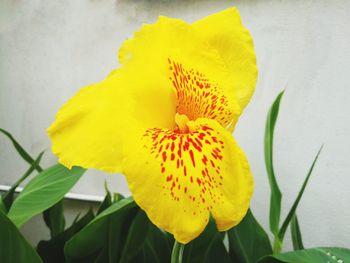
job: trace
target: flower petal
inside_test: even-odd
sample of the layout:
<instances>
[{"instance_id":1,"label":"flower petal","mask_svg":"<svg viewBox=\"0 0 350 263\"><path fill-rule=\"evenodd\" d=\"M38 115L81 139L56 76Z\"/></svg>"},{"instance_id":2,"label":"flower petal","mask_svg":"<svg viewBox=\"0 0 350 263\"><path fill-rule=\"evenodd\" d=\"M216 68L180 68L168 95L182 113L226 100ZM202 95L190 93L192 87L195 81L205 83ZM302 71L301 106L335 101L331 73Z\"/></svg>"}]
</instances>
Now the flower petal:
<instances>
[{"instance_id":1,"label":"flower petal","mask_svg":"<svg viewBox=\"0 0 350 263\"><path fill-rule=\"evenodd\" d=\"M202 117L216 120L224 127L236 122L240 112L240 108L232 90L232 79L224 61L217 50L210 45L204 36L190 25L181 20L164 17L160 17L156 23L151 25L144 25L139 32L135 33L134 38L127 40L122 46L119 51L119 61L125 68L130 66L142 68L146 65L156 71L160 75L165 75L169 79L169 83L176 91L178 102L178 113L185 114L192 120Z\"/></svg>"},{"instance_id":2,"label":"flower petal","mask_svg":"<svg viewBox=\"0 0 350 263\"><path fill-rule=\"evenodd\" d=\"M125 137L134 130L139 129L143 130L147 127L161 127L170 129L174 127L174 118L176 106L175 92L170 88L165 88L158 90L157 86L169 80L161 78L156 79L148 76L143 72L121 69L115 71L102 82L83 88L61 108L56 117L55 121L48 130L49 135L53 144L52 149L54 154L59 155L59 162L70 168L74 165L90 168L94 168L110 172L122 171L121 164Z\"/></svg>"},{"instance_id":3,"label":"flower petal","mask_svg":"<svg viewBox=\"0 0 350 263\"><path fill-rule=\"evenodd\" d=\"M211 46L217 50L227 66L232 77L233 89L234 94L238 98L240 107L243 110L249 101L254 92L257 78L256 58L252 39L248 30L242 25L239 12L236 8L231 8L214 14L193 23L193 27L204 37L207 39Z\"/></svg>"},{"instance_id":4,"label":"flower petal","mask_svg":"<svg viewBox=\"0 0 350 263\"><path fill-rule=\"evenodd\" d=\"M203 230L207 224L210 212L214 216L219 230L225 230L239 223L248 209L253 187L253 183L247 160L230 133L223 128L218 122L207 119L198 119L188 123L191 132L186 134L158 128L149 129L142 134L134 135L134 140L128 143L129 147L125 148L124 172L128 181L129 187L138 205L145 210L148 216L154 224L173 234L179 242L186 243L197 237Z\"/></svg>"}]
</instances>

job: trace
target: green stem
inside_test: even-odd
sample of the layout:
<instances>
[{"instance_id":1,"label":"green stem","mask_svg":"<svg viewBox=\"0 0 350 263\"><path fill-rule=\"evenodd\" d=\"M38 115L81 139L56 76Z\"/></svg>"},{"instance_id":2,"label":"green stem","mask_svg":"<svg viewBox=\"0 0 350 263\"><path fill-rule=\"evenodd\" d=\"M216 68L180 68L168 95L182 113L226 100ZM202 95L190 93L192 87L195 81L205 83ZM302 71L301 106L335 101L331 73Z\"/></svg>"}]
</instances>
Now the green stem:
<instances>
[{"instance_id":1,"label":"green stem","mask_svg":"<svg viewBox=\"0 0 350 263\"><path fill-rule=\"evenodd\" d=\"M171 258L171 263L182 263L182 258L185 245L180 243L175 240L173 247Z\"/></svg>"},{"instance_id":2,"label":"green stem","mask_svg":"<svg viewBox=\"0 0 350 263\"><path fill-rule=\"evenodd\" d=\"M275 236L274 244L273 249L273 253L276 254L277 254L281 253L283 244L283 241L280 240L278 236Z\"/></svg>"}]
</instances>

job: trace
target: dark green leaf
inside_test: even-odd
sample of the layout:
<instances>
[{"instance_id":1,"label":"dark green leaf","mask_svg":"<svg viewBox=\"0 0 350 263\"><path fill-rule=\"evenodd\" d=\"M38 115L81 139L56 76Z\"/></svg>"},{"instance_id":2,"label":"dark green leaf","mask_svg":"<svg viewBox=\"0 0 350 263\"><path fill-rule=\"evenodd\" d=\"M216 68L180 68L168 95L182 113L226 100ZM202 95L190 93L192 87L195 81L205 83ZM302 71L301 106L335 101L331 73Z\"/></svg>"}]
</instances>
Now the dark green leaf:
<instances>
[{"instance_id":1,"label":"dark green leaf","mask_svg":"<svg viewBox=\"0 0 350 263\"><path fill-rule=\"evenodd\" d=\"M37 249L39 254L45 263L61 263L65 262L64 250L64 246L67 241L68 240L90 222L94 219L94 212L90 209L84 216L72 225L65 231L58 234L50 240L46 241L40 241Z\"/></svg>"},{"instance_id":2,"label":"dark green leaf","mask_svg":"<svg viewBox=\"0 0 350 263\"><path fill-rule=\"evenodd\" d=\"M221 233L217 231L214 220L211 219L208 224L206 228L199 237L192 241L186 244L183 255L183 263L203 262L209 263L213 262L218 262L218 259L220 259L220 263L232 262L231 261L230 257L223 243L223 239Z\"/></svg>"},{"instance_id":3,"label":"dark green leaf","mask_svg":"<svg viewBox=\"0 0 350 263\"><path fill-rule=\"evenodd\" d=\"M3 202L6 209L6 211L8 211L12 205L15 192L16 189L38 166L44 153L45 152L41 152L36 159L31 165L30 167L18 181L14 184L12 186L3 196Z\"/></svg>"},{"instance_id":4,"label":"dark green leaf","mask_svg":"<svg viewBox=\"0 0 350 263\"><path fill-rule=\"evenodd\" d=\"M324 146L321 146L311 166L305 179L297 197L292 206L286 218L283 223L278 235L280 240L283 240L285 234L289 224L291 220L294 215L298 205L306 187L313 170L313 169L322 150L322 147Z\"/></svg>"},{"instance_id":5,"label":"dark green leaf","mask_svg":"<svg viewBox=\"0 0 350 263\"><path fill-rule=\"evenodd\" d=\"M158 228L149 221L149 229L148 234L146 238L145 244L143 248L143 253L145 257L148 261L149 262L159 263L168 262L171 256L171 250L173 245L173 241L170 245L168 241L167 233L164 232Z\"/></svg>"},{"instance_id":6,"label":"dark green leaf","mask_svg":"<svg viewBox=\"0 0 350 263\"><path fill-rule=\"evenodd\" d=\"M345 263L349 262L350 258L350 249L329 247L330 248L314 248L303 250L299 250L291 252L280 254L268 256L259 261L259 263L278 263L282 262L287 263Z\"/></svg>"},{"instance_id":7,"label":"dark green leaf","mask_svg":"<svg viewBox=\"0 0 350 263\"><path fill-rule=\"evenodd\" d=\"M246 215L239 225L233 228L227 232L229 241L229 253L233 262L248 263L253 263L263 256L267 255L272 254L272 248L268 237L264 229L262 228L253 215L249 209Z\"/></svg>"},{"instance_id":8,"label":"dark green leaf","mask_svg":"<svg viewBox=\"0 0 350 263\"><path fill-rule=\"evenodd\" d=\"M281 201L282 195L278 185L276 179L273 166L273 142L274 130L279 110L280 102L284 92L283 90L277 97L271 107L268 113L266 122L264 144L265 164L266 166L269 183L271 191L270 200L270 215L269 217L270 229L275 236L277 236L279 228L280 215L281 209Z\"/></svg>"},{"instance_id":9,"label":"dark green leaf","mask_svg":"<svg viewBox=\"0 0 350 263\"><path fill-rule=\"evenodd\" d=\"M109 227L109 219L113 220L114 224L119 224L118 231L122 232L115 235L121 236L125 235L123 231L128 231L128 227L125 227L125 221L130 221L128 214L137 207L132 198L130 196L129 198L123 199L113 204L95 217L95 219L91 222L78 233L71 238L65 245L65 252L66 258L70 261L78 260L99 252L103 247L108 245ZM121 249L122 245L116 245L113 249L119 250L114 253L121 253ZM118 218L114 218L115 215ZM120 241L121 244L124 244Z\"/></svg>"},{"instance_id":10,"label":"dark green leaf","mask_svg":"<svg viewBox=\"0 0 350 263\"><path fill-rule=\"evenodd\" d=\"M107 208L112 204L112 198L110 192L107 192L107 193L98 210L97 214L99 214Z\"/></svg>"},{"instance_id":11,"label":"dark green leaf","mask_svg":"<svg viewBox=\"0 0 350 263\"><path fill-rule=\"evenodd\" d=\"M84 173L86 170L79 167L74 167L70 170L59 164L57 164L45 170L31 180L26 186L20 195L16 199L11 207L8 215L18 227L35 215L42 212L62 199L67 192L71 189Z\"/></svg>"},{"instance_id":12,"label":"dark green leaf","mask_svg":"<svg viewBox=\"0 0 350 263\"><path fill-rule=\"evenodd\" d=\"M15 148L19 154L24 160L30 164L31 164L35 161L34 160L24 149L14 138L11 134L3 129L0 128L0 132L2 133L10 139ZM41 172L43 169L38 165L34 168L39 172Z\"/></svg>"},{"instance_id":13,"label":"dark green leaf","mask_svg":"<svg viewBox=\"0 0 350 263\"><path fill-rule=\"evenodd\" d=\"M152 249L147 248L149 247L143 246L141 250L138 254L138 255L134 257L134 259L129 262L132 263L159 263L159 262L155 256L154 252L156 252ZM165 262L170 262L168 258L166 261L162 261Z\"/></svg>"},{"instance_id":14,"label":"dark green leaf","mask_svg":"<svg viewBox=\"0 0 350 263\"><path fill-rule=\"evenodd\" d=\"M53 206L45 211L44 210L43 217L45 222L47 226L50 230L51 237L53 237L60 233L64 230L65 226L65 222L63 204L63 200L61 200Z\"/></svg>"},{"instance_id":15,"label":"dark green leaf","mask_svg":"<svg viewBox=\"0 0 350 263\"><path fill-rule=\"evenodd\" d=\"M149 225L149 221L144 211L140 210L139 210L131 225L127 234L126 242L125 243L121 257L120 262L125 263L123 262L128 262L135 257L142 248L146 239L146 237L148 233Z\"/></svg>"},{"instance_id":16,"label":"dark green leaf","mask_svg":"<svg viewBox=\"0 0 350 263\"><path fill-rule=\"evenodd\" d=\"M98 214L100 213L108 207L113 203L112 196L108 188L108 187L106 180L104 184L106 195L104 199L100 205L100 206L97 213Z\"/></svg>"},{"instance_id":17,"label":"dark green leaf","mask_svg":"<svg viewBox=\"0 0 350 263\"><path fill-rule=\"evenodd\" d=\"M83 261L81 262L86 262L103 263L110 262L108 258L109 257L108 248L106 245L105 247L103 247L94 260L95 261ZM113 262L117 262L119 261L115 261ZM92 257L91 258L92 260Z\"/></svg>"},{"instance_id":18,"label":"dark green leaf","mask_svg":"<svg viewBox=\"0 0 350 263\"><path fill-rule=\"evenodd\" d=\"M297 217L296 213L292 218L291 223L291 233L293 245L293 249L295 250L299 250L304 249L301 233L298 220Z\"/></svg>"},{"instance_id":19,"label":"dark green leaf","mask_svg":"<svg viewBox=\"0 0 350 263\"><path fill-rule=\"evenodd\" d=\"M37 263L42 262L40 258L36 252L24 238L16 227L11 221L4 213L0 212L0 261L3 263L11 263L15 262L22 263L20 262L33 263Z\"/></svg>"},{"instance_id":20,"label":"dark green leaf","mask_svg":"<svg viewBox=\"0 0 350 263\"><path fill-rule=\"evenodd\" d=\"M0 212L7 213L6 209L1 196L0 197Z\"/></svg>"}]
</instances>

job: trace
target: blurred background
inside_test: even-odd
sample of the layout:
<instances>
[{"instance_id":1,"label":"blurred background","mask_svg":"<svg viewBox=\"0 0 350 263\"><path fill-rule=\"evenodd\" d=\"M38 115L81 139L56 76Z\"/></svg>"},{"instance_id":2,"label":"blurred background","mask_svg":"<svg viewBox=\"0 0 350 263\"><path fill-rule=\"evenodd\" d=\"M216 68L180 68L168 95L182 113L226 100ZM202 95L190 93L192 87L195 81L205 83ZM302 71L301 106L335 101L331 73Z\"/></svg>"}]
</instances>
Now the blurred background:
<instances>
[{"instance_id":1,"label":"blurred background","mask_svg":"<svg viewBox=\"0 0 350 263\"><path fill-rule=\"evenodd\" d=\"M243 22L252 34L255 44L259 73L259 77L255 94L239 122L234 135L248 156L255 180L255 190L251 206L254 213L263 226L268 230L269 188L264 164L263 149L263 139L265 120L268 109L278 93L285 89L275 133L275 170L283 194L282 220L286 214L294 200L319 147L325 145L297 212L305 246L338 246L349 247L350 241L350 89L350 1L303 0L299 1L255 0L238 1L180 0L103 0L47 1L39 0L23 1L0 0L0 127L10 131L33 156L46 149L42 166L47 167L57 161L50 151L50 143L46 131L60 106L83 86L100 81L113 69L118 67L117 54L119 45L144 23L154 23L160 14L192 22L212 13L234 6L239 8ZM105 180L112 191L128 195L129 191L122 175L90 170L83 177L71 192L89 195L96 199L104 195ZM10 185L24 173L28 166L18 155L9 141L4 137L0 137L0 185ZM35 217L22 228L23 233L34 243L44 236L49 237L49 232L40 221L42 217ZM69 222L79 210L84 210L94 203L76 200L66 202ZM292 247L288 234L286 242L286 250Z\"/></svg>"}]
</instances>

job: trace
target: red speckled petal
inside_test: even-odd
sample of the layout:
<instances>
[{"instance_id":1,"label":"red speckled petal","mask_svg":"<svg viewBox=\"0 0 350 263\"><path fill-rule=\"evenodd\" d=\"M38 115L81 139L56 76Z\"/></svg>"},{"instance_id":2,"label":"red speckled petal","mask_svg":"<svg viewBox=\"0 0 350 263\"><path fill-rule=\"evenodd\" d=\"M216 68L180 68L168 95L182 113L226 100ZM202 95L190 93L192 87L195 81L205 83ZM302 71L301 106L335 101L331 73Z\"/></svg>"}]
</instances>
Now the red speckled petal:
<instances>
[{"instance_id":1,"label":"red speckled petal","mask_svg":"<svg viewBox=\"0 0 350 263\"><path fill-rule=\"evenodd\" d=\"M207 224L210 212L214 216L219 230L225 230L239 223L247 211L252 193L253 184L251 175L247 161L230 133L223 129L218 122L207 119L199 119L194 122L189 122L190 132L185 134L165 129L152 128L146 131L136 140L130 142L124 163L125 167L125 173L135 200L154 223L174 235L179 242L186 243L197 237L203 230Z\"/></svg>"},{"instance_id":2,"label":"red speckled petal","mask_svg":"<svg viewBox=\"0 0 350 263\"><path fill-rule=\"evenodd\" d=\"M171 75L170 79L176 91L178 103L177 110L178 113L186 115L191 120L195 120L198 118L206 118L215 120L225 127L229 126L233 121L237 120L240 110L239 106L229 101L227 96L224 93L224 89L220 88L220 85L207 78L207 76L195 69L191 69L178 62L168 59Z\"/></svg>"}]
</instances>

